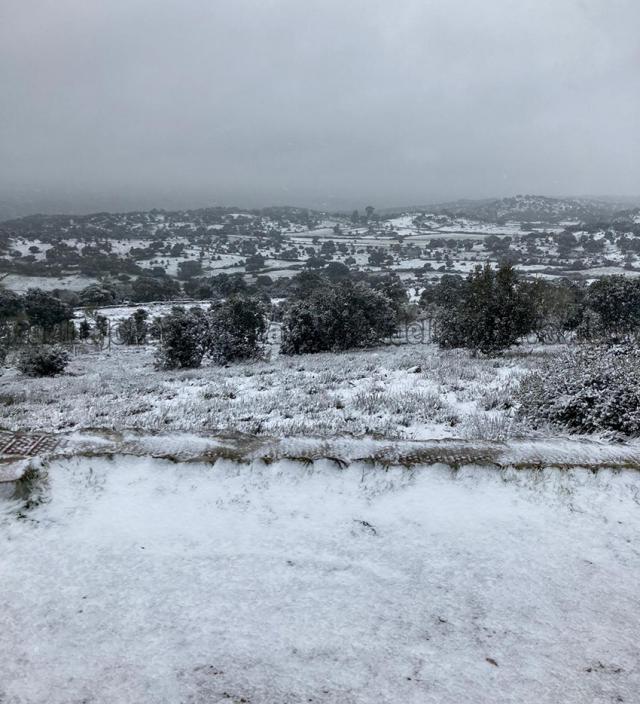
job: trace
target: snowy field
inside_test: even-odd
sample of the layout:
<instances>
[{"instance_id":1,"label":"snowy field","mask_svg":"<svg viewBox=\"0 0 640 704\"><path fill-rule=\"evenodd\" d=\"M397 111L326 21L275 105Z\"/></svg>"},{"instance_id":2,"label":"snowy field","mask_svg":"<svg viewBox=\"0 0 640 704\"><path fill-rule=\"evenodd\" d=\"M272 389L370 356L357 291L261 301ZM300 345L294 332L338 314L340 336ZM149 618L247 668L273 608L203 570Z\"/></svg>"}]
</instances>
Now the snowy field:
<instances>
[{"instance_id":1,"label":"snowy field","mask_svg":"<svg viewBox=\"0 0 640 704\"><path fill-rule=\"evenodd\" d=\"M0 427L10 430L55 432L90 428L234 432L278 436L306 435L328 437L339 435L418 439L459 437L498 440L524 433L514 418L513 393L520 377L538 364L545 353L518 353L498 359L474 359L465 351L441 351L434 345L415 345L340 353L328 353L291 357L277 356L267 361L233 364L228 367L208 366L195 370L155 371L153 348L120 348L75 356L63 376L44 378L26 378L14 369L7 369L0 379Z\"/></svg>"},{"instance_id":2,"label":"snowy field","mask_svg":"<svg viewBox=\"0 0 640 704\"><path fill-rule=\"evenodd\" d=\"M287 704L310 702L393 704L529 703L533 704L637 702L640 680L639 573L640 475L632 472L501 472L469 466L455 473L440 467L385 470L353 465L344 471L323 463L309 469L293 463L234 465L177 464L159 460L117 457L56 460L49 467L41 504L20 517L15 501L0 502L0 580L3 598L0 644L0 701L15 704L68 704L72 702L133 704L216 703Z\"/></svg>"},{"instance_id":3,"label":"snowy field","mask_svg":"<svg viewBox=\"0 0 640 704\"><path fill-rule=\"evenodd\" d=\"M88 286L97 282L96 278L88 277L77 274L56 277L42 276L27 276L8 274L1 278L2 287L23 294L30 288L39 288L45 291L49 291L56 288L65 289L77 292Z\"/></svg>"},{"instance_id":4,"label":"snowy field","mask_svg":"<svg viewBox=\"0 0 640 704\"><path fill-rule=\"evenodd\" d=\"M640 685L640 549L640 472L640 443L555 435L548 429L533 431L515 416L518 381L557 348L523 348L493 360L423 344L285 358L273 346L260 361L188 370L155 371L153 348L121 347L75 355L64 375L30 379L7 367L0 379L0 427L5 443L10 431L55 434L57 445L47 458L1 458L6 478L0 485L0 704L330 704L503 704L593 704L636 701ZM17 484L30 492L13 495L12 468L31 463L40 470Z\"/></svg>"}]
</instances>

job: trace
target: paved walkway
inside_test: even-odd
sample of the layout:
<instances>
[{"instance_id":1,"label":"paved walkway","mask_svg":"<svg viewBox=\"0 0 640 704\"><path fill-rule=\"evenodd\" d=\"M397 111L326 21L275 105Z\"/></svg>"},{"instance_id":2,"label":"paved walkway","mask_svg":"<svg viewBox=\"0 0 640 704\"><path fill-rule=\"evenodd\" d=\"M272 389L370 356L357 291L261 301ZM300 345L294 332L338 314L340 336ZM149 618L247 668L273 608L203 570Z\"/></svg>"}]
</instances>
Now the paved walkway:
<instances>
[{"instance_id":1,"label":"paved walkway","mask_svg":"<svg viewBox=\"0 0 640 704\"><path fill-rule=\"evenodd\" d=\"M67 434L33 434L0 432L0 481L16 481L34 456L47 459L81 456L111 455L150 456L184 462L214 462L219 459L241 462L291 460L305 463L328 461L343 467L357 462L385 467L398 466L414 467L444 464L454 468L471 465L490 466L500 469L542 469L552 467L563 469L640 469L640 440L616 443L578 436L545 437L497 442L460 439L425 440L394 440L348 437L323 438L307 437L270 438L265 436L235 435L213 435L194 433L150 433L132 429L119 431L77 431Z\"/></svg>"},{"instance_id":2,"label":"paved walkway","mask_svg":"<svg viewBox=\"0 0 640 704\"><path fill-rule=\"evenodd\" d=\"M54 435L42 434L25 434L0 432L0 457L5 456L26 456L47 455L53 452L61 440Z\"/></svg>"}]
</instances>

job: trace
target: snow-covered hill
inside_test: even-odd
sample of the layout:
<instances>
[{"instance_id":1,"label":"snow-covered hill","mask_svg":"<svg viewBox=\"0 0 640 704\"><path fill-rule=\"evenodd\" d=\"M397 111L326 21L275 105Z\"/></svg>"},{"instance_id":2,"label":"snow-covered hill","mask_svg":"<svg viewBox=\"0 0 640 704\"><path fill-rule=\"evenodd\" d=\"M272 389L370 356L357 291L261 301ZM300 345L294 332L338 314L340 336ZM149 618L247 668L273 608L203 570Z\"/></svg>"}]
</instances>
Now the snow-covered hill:
<instances>
[{"instance_id":1,"label":"snow-covered hill","mask_svg":"<svg viewBox=\"0 0 640 704\"><path fill-rule=\"evenodd\" d=\"M514 197L479 201L457 201L438 205L432 209L436 212L448 211L456 215L480 219L490 222L499 222L505 220L532 222L547 222L552 223L568 220L588 221L610 219L617 212L629 206L619 202L587 198L556 198L534 195L518 195Z\"/></svg>"}]
</instances>

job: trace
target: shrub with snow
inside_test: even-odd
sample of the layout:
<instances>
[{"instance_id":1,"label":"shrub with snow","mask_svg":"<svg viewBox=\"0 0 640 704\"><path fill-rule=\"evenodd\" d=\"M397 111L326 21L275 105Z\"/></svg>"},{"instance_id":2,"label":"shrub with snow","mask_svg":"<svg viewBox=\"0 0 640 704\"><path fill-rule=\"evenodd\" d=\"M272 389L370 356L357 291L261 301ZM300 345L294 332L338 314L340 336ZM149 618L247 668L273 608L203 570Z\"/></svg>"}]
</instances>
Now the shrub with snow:
<instances>
[{"instance_id":1,"label":"shrub with snow","mask_svg":"<svg viewBox=\"0 0 640 704\"><path fill-rule=\"evenodd\" d=\"M139 308L130 316L120 322L117 329L118 335L122 343L126 345L140 345L145 343L149 330L149 324L147 323L148 313L145 309Z\"/></svg>"},{"instance_id":2,"label":"shrub with snow","mask_svg":"<svg viewBox=\"0 0 640 704\"><path fill-rule=\"evenodd\" d=\"M326 351L336 351L379 344L384 338L393 334L397 324L396 312L389 297L362 282L356 283L345 281L333 286L328 285L315 289L305 298L292 303L284 316L281 351L285 354L296 354Z\"/></svg>"},{"instance_id":3,"label":"shrub with snow","mask_svg":"<svg viewBox=\"0 0 640 704\"><path fill-rule=\"evenodd\" d=\"M160 324L161 340L156 359L156 367L162 369L187 368L195 368L200 366L205 355L209 355L216 364L226 364L233 361L258 357L261 350L261 341L266 330L266 312L264 306L259 300L249 297L232 297L214 306L208 312L196 307L187 310L175 307L171 314L162 319Z\"/></svg>"},{"instance_id":4,"label":"shrub with snow","mask_svg":"<svg viewBox=\"0 0 640 704\"><path fill-rule=\"evenodd\" d=\"M640 327L640 282L627 277L619 276L605 276L593 282L589 287L587 294L587 306L592 315L590 326L583 323L581 331L585 337L616 337L620 338L637 332Z\"/></svg>"},{"instance_id":5,"label":"shrub with snow","mask_svg":"<svg viewBox=\"0 0 640 704\"><path fill-rule=\"evenodd\" d=\"M628 435L640 435L640 350L631 346L600 347L591 346L571 350L547 363L543 369L530 374L523 379L519 393L520 413L534 423L547 422L581 432L613 431Z\"/></svg>"},{"instance_id":6,"label":"shrub with snow","mask_svg":"<svg viewBox=\"0 0 640 704\"><path fill-rule=\"evenodd\" d=\"M70 360L68 352L62 348L57 346L40 346L27 348L18 356L17 367L24 375L32 377L54 376L63 372Z\"/></svg>"},{"instance_id":7,"label":"shrub with snow","mask_svg":"<svg viewBox=\"0 0 640 704\"><path fill-rule=\"evenodd\" d=\"M436 310L436 340L442 348L465 348L486 354L496 354L511 346L532 329L534 318L534 310L532 300L512 266L506 263L495 270L488 264L483 267L478 267L462 283L449 281L446 286L454 294L450 296L443 295L445 291L435 293L435 299L439 304Z\"/></svg>"},{"instance_id":8,"label":"shrub with snow","mask_svg":"<svg viewBox=\"0 0 640 704\"><path fill-rule=\"evenodd\" d=\"M231 296L226 300L213 306L209 314L210 336L208 343L208 351L213 361L219 364L226 364L230 362L259 357L261 352L261 343L267 329L266 314L266 308L261 301L253 297L245 297Z\"/></svg>"},{"instance_id":9,"label":"shrub with snow","mask_svg":"<svg viewBox=\"0 0 640 704\"><path fill-rule=\"evenodd\" d=\"M176 307L171 313L163 318L160 325L161 333L160 345L156 353L155 366L159 369L196 368L200 366L207 347L209 326L205 312L199 308L187 309Z\"/></svg>"}]
</instances>

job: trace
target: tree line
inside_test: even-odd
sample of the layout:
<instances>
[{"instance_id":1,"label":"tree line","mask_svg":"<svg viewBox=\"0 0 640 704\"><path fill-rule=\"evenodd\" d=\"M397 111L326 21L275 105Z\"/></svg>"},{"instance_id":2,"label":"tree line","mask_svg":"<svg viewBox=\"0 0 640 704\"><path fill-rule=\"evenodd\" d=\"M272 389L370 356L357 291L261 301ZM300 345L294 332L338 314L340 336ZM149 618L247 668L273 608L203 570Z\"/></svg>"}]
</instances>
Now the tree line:
<instances>
[{"instance_id":1,"label":"tree line","mask_svg":"<svg viewBox=\"0 0 640 704\"><path fill-rule=\"evenodd\" d=\"M156 365L160 368L198 367L205 358L220 364L259 357L263 353L269 317L281 323L280 353L289 355L343 350L375 346L392 337L401 325L423 316L434 320L434 341L444 348L468 348L475 354L498 354L532 333L542 342L553 340L559 331L579 340L617 343L636 335L640 327L640 280L618 276L603 277L584 287L574 283L524 279L507 263L495 268L485 264L464 277L447 275L423 290L418 304L411 303L401 279L391 274L365 279L346 276L330 278L322 272L303 271L292 279L287 300L273 306L269 298L240 288L206 306L176 307L167 315L150 320L148 312L141 308L117 325L120 339L123 344L143 344L151 338L158 346ZM73 322L74 309L60 297L32 288L23 296L0 289L0 348L8 346L8 330L35 327L46 332L48 343L66 343L62 331L73 340L86 340L106 333L106 318L95 314L92 325L88 319Z\"/></svg>"}]
</instances>

